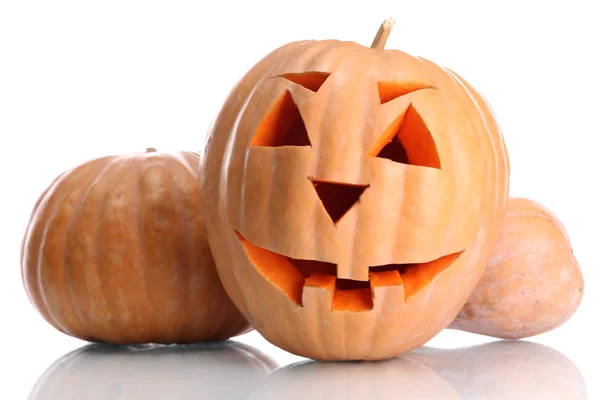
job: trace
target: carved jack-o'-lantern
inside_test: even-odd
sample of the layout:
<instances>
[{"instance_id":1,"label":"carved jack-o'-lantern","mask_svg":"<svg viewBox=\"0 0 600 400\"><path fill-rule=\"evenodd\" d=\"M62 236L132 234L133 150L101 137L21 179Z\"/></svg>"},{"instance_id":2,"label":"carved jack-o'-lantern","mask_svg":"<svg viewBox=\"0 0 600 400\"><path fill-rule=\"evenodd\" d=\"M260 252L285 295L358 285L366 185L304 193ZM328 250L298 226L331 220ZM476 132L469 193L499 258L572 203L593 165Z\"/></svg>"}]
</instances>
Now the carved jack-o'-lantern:
<instances>
[{"instance_id":1,"label":"carved jack-o'-lantern","mask_svg":"<svg viewBox=\"0 0 600 400\"><path fill-rule=\"evenodd\" d=\"M452 321L479 280L497 235L507 199L509 167L503 139L490 109L481 96L456 74L429 61L399 51L382 49L392 24L385 21L370 49L355 43L333 40L292 42L274 51L252 68L234 88L211 127L203 161L205 169L201 177L206 199L207 232L219 274L230 297L249 322L270 342L290 352L315 359L331 360L388 358L422 345Z\"/></svg>"}]
</instances>

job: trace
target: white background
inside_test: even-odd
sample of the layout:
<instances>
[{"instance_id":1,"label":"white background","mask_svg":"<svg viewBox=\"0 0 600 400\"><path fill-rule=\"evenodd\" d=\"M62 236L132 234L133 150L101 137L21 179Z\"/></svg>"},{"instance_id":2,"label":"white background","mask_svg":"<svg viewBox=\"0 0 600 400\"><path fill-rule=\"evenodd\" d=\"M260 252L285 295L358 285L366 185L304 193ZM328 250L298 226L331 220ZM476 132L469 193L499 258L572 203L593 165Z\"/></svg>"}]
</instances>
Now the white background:
<instances>
[{"instance_id":1,"label":"white background","mask_svg":"<svg viewBox=\"0 0 600 400\"><path fill-rule=\"evenodd\" d=\"M599 297L599 183L600 39L598 3L594 1L453 1L449 2L413 1L248 1L23 1L1 0L0 5L0 217L0 308L1 370L0 399L26 399L37 379L51 363L67 352L86 344L55 331L31 308L20 281L19 248L29 214L37 197L55 176L78 163L107 154L138 152L150 146L169 151L202 149L206 128L232 86L250 66L271 50L291 40L337 38L369 45L382 19L394 16L397 23L386 47L400 49L450 67L471 82L491 102L504 132L512 164L511 195L531 197L553 210L566 226L586 281L584 299L576 315L558 330L529 339L556 349L575 364L585 379L589 399L600 398L597 349ZM490 340L482 336L446 330L430 342L430 346L449 347L468 346ZM271 346L255 332L238 338L267 354L282 366L300 359ZM497 384L503 370L490 378Z\"/></svg>"}]
</instances>

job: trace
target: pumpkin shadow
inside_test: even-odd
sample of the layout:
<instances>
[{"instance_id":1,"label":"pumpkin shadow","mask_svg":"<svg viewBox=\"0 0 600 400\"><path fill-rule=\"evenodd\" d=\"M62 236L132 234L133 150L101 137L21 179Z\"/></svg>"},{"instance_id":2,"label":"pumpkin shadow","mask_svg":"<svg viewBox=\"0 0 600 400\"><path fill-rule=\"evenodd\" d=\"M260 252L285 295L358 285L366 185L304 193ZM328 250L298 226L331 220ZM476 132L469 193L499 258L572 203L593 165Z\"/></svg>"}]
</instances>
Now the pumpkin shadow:
<instances>
[{"instance_id":1,"label":"pumpkin shadow","mask_svg":"<svg viewBox=\"0 0 600 400\"><path fill-rule=\"evenodd\" d=\"M38 380L30 393L29 400L68 400L175 399L179 400L205 398L210 399L243 399L271 372L277 368L277 364L270 358L253 347L233 341L216 343L206 343L182 346L116 346L100 344L93 344L82 347L63 356L53 363Z\"/></svg>"},{"instance_id":2,"label":"pumpkin shadow","mask_svg":"<svg viewBox=\"0 0 600 400\"><path fill-rule=\"evenodd\" d=\"M248 398L255 400L278 399L342 399L346 400L385 399L491 399L498 400L545 399L577 400L586 398L586 387L584 379L575 364L558 351L536 343L523 341L499 341L476 346L449 350L424 347L399 357L388 360L375 362L352 362L326 363L314 361L301 362L278 369Z\"/></svg>"}]
</instances>

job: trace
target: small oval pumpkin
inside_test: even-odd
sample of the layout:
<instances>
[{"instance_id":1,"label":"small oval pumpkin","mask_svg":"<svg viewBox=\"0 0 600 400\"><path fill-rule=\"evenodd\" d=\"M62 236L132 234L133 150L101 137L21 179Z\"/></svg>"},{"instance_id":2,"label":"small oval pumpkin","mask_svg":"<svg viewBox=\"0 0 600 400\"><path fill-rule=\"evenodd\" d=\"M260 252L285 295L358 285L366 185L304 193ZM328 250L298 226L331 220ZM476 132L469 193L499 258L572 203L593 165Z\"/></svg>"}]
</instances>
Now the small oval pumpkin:
<instances>
[{"instance_id":1,"label":"small oval pumpkin","mask_svg":"<svg viewBox=\"0 0 600 400\"><path fill-rule=\"evenodd\" d=\"M354 43L334 40L293 42L278 48L257 63L234 88L211 127L204 155L202 179L209 241L221 280L234 303L255 329L276 346L302 356L324 360L379 359L392 357L420 346L450 324L480 279L498 233L508 193L509 163L501 132L487 103L462 77L429 61L395 50L382 49L392 23L384 22L371 48Z\"/></svg>"},{"instance_id":2,"label":"small oval pumpkin","mask_svg":"<svg viewBox=\"0 0 600 400\"><path fill-rule=\"evenodd\" d=\"M249 326L227 297L217 275L207 241L201 205L200 185L198 180L199 154L188 152L172 154L150 151L143 153L105 157L86 162L60 175L39 198L34 208L22 245L21 265L24 285L31 302L44 318L58 330L84 340L117 343L190 343L207 340L223 340L247 330Z\"/></svg>"},{"instance_id":3,"label":"small oval pumpkin","mask_svg":"<svg viewBox=\"0 0 600 400\"><path fill-rule=\"evenodd\" d=\"M452 324L450 328L506 339L519 339L543 333L556 328L564 323L574 314L581 302L584 290L584 282L582 272L574 255L566 229L559 219L548 209L539 203L525 198L511 198L508 203L506 215L493 253L488 262L483 276L468 301Z\"/></svg>"}]
</instances>

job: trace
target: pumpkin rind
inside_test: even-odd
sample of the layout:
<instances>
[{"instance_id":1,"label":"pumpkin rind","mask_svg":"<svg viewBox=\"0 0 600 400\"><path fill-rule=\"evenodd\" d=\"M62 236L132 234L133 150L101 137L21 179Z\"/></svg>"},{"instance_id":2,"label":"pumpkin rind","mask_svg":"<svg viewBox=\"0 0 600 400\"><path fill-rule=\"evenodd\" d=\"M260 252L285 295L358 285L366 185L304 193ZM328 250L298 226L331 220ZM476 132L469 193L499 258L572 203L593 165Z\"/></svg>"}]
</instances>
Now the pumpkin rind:
<instances>
[{"instance_id":1,"label":"pumpkin rind","mask_svg":"<svg viewBox=\"0 0 600 400\"><path fill-rule=\"evenodd\" d=\"M49 323L62 332L84 340L117 343L187 343L226 339L248 329L247 323L229 300L218 278L207 241L198 179L199 157L197 153L185 152L173 154L149 152L137 154L104 157L87 162L61 174L40 197L35 206L22 245L22 275L26 291L33 305Z\"/></svg>"},{"instance_id":2,"label":"pumpkin rind","mask_svg":"<svg viewBox=\"0 0 600 400\"><path fill-rule=\"evenodd\" d=\"M561 326L573 316L581 303L584 291L584 279L579 265L574 255L566 229L557 216L540 203L526 198L510 198L499 236L493 252L488 261L484 274L467 302L449 328L507 339L519 339L547 332Z\"/></svg>"},{"instance_id":3,"label":"pumpkin rind","mask_svg":"<svg viewBox=\"0 0 600 400\"><path fill-rule=\"evenodd\" d=\"M325 360L380 359L394 356L422 345L452 321L480 278L498 232L508 193L509 165L502 136L491 111L481 96L457 75L426 60L398 51L369 49L352 42L329 40L293 42L273 51L252 68L234 88L211 127L203 159L205 167L202 176L209 241L224 288L245 317L269 342L298 355ZM369 281L369 267L395 263L425 263L450 254L460 254L459 258L436 276L420 283L415 295L407 298L404 285L372 286L373 306L332 311L334 298L327 279L311 278L303 288L301 305L268 279L252 261L242 238L256 247L292 258L337 264L337 279ZM441 168L394 162L368 153L389 125L411 105L420 114L435 142ZM310 145L269 146L252 138L287 91L299 109L310 140ZM334 224L311 185L313 179L351 185L368 185L356 203ZM319 71L330 74L316 92L302 85L281 76ZM399 82L399 96L382 104L377 82ZM422 163L435 161L428 155Z\"/></svg>"}]
</instances>

